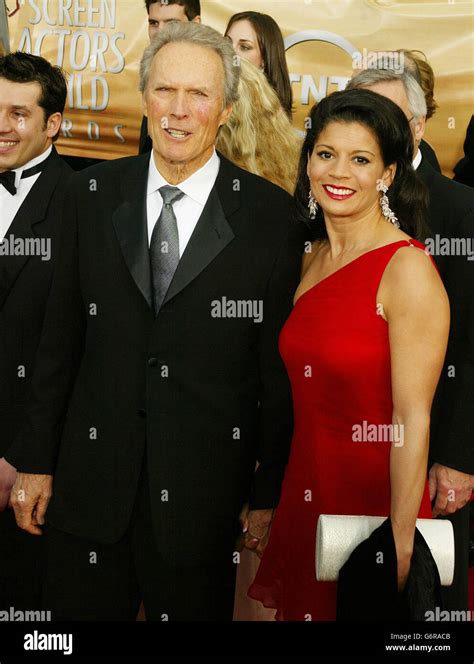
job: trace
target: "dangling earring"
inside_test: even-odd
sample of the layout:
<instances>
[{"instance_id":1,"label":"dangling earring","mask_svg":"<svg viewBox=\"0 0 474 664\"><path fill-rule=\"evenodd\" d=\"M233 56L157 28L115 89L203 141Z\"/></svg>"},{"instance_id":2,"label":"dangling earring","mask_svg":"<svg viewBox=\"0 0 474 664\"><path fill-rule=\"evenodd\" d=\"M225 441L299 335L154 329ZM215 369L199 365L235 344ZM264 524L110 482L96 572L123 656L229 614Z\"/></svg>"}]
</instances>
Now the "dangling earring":
<instances>
[{"instance_id":1,"label":"dangling earring","mask_svg":"<svg viewBox=\"0 0 474 664\"><path fill-rule=\"evenodd\" d=\"M387 185L384 183L382 179L378 179L376 185L377 191L382 193L379 200L383 216L391 223L397 228L400 228L400 225L396 216L394 212L390 209L388 197L387 197L386 193L388 189Z\"/></svg>"},{"instance_id":2,"label":"dangling earring","mask_svg":"<svg viewBox=\"0 0 474 664\"><path fill-rule=\"evenodd\" d=\"M318 209L318 205L312 194L311 190L310 190L308 199L309 217L309 218L313 220L317 217L316 216Z\"/></svg>"}]
</instances>

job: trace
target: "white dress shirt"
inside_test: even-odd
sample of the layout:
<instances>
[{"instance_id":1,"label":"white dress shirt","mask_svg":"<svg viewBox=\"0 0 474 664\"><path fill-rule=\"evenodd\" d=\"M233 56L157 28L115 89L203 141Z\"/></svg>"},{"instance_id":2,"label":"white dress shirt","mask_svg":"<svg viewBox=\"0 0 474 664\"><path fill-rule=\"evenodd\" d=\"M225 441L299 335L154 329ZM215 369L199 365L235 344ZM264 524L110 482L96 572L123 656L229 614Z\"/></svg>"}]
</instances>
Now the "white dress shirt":
<instances>
[{"instance_id":1,"label":"white dress shirt","mask_svg":"<svg viewBox=\"0 0 474 664\"><path fill-rule=\"evenodd\" d=\"M419 148L418 151L412 163L414 171L415 170L417 170L422 160L422 154Z\"/></svg>"},{"instance_id":2,"label":"white dress shirt","mask_svg":"<svg viewBox=\"0 0 474 664\"><path fill-rule=\"evenodd\" d=\"M173 204L173 210L176 217L179 237L179 256L181 257L195 228L214 185L219 171L220 161L215 150L206 164L179 185L170 185L157 170L154 160L152 151L150 158L150 163L148 175L147 198L147 217L148 239L149 245L154 227L161 213L163 201L158 189L165 185L178 187L185 195Z\"/></svg>"},{"instance_id":3,"label":"white dress shirt","mask_svg":"<svg viewBox=\"0 0 474 664\"><path fill-rule=\"evenodd\" d=\"M45 152L31 160L22 166L14 170L15 174L15 185L17 189L17 193L12 195L0 184L0 242L2 242L6 235L17 213L36 181L39 177L41 173L37 173L27 178L21 179L22 172L39 164L46 159L51 154L52 146L50 146Z\"/></svg>"}]
</instances>

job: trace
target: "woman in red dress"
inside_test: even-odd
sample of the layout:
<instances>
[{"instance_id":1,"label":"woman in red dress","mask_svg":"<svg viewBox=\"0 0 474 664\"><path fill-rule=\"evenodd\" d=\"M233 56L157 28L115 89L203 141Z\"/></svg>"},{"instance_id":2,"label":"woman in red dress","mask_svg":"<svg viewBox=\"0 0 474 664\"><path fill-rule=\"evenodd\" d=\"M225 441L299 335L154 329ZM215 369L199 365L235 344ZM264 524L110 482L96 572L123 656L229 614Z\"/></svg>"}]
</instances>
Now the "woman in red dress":
<instances>
[{"instance_id":1,"label":"woman in red dress","mask_svg":"<svg viewBox=\"0 0 474 664\"><path fill-rule=\"evenodd\" d=\"M424 233L425 192L412 167L413 144L409 124L401 110L388 99L367 90L349 90L328 96L311 111L311 126L302 149L296 196L297 209L314 230L314 240L303 257L301 281L294 297L295 306L280 335L280 350L290 376L294 407L294 433L281 498L268 534L259 542L258 552L265 552L248 595L277 610L278 620L333 620L336 615L336 583L315 580L315 534L319 514L390 515L398 563L398 588L402 591L410 568L416 517L431 518L427 472L430 408L445 355L449 326L449 302L434 263L417 240ZM387 443L387 424L393 436ZM367 437L366 431L381 432Z\"/></svg>"}]
</instances>

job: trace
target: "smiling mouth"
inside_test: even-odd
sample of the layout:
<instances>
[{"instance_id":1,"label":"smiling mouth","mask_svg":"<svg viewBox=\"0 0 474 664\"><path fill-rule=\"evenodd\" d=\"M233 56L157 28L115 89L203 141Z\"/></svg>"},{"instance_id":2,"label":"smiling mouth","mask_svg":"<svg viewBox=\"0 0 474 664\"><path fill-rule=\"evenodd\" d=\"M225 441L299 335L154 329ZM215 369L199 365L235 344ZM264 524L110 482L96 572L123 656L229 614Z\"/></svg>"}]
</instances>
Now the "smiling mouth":
<instances>
[{"instance_id":1,"label":"smiling mouth","mask_svg":"<svg viewBox=\"0 0 474 664\"><path fill-rule=\"evenodd\" d=\"M344 200L351 197L356 191L348 188L336 187L329 185L323 185L323 188L330 198L337 200Z\"/></svg>"},{"instance_id":2,"label":"smiling mouth","mask_svg":"<svg viewBox=\"0 0 474 664\"><path fill-rule=\"evenodd\" d=\"M15 141L1 140L0 138L0 150L8 150L17 145L19 141Z\"/></svg>"},{"instance_id":3,"label":"smiling mouth","mask_svg":"<svg viewBox=\"0 0 474 664\"><path fill-rule=\"evenodd\" d=\"M165 130L168 135L175 139L184 139L188 137L192 133L182 130L167 128Z\"/></svg>"}]
</instances>

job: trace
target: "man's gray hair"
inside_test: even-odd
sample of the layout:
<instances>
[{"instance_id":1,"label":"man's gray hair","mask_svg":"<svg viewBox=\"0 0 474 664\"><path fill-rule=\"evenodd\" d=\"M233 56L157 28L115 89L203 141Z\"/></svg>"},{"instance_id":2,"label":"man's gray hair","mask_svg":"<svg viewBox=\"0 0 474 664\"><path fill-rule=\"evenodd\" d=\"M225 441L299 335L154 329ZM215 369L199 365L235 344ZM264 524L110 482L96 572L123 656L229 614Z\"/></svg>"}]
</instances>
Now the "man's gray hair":
<instances>
[{"instance_id":1,"label":"man's gray hair","mask_svg":"<svg viewBox=\"0 0 474 664\"><path fill-rule=\"evenodd\" d=\"M416 120L427 115L427 108L425 96L421 87L412 75L406 71L400 73L390 69L366 69L349 80L346 89L367 88L381 82L401 81L404 87L408 101L409 110Z\"/></svg>"},{"instance_id":2,"label":"man's gray hair","mask_svg":"<svg viewBox=\"0 0 474 664\"><path fill-rule=\"evenodd\" d=\"M147 87L152 61L159 50L169 43L185 43L196 44L214 50L221 58L224 70L224 108L238 100L238 87L240 75L240 61L233 48L231 41L212 28L198 23L177 21L171 23L163 30L154 35L149 46L144 51L140 65L140 81L139 90L143 93Z\"/></svg>"}]
</instances>

